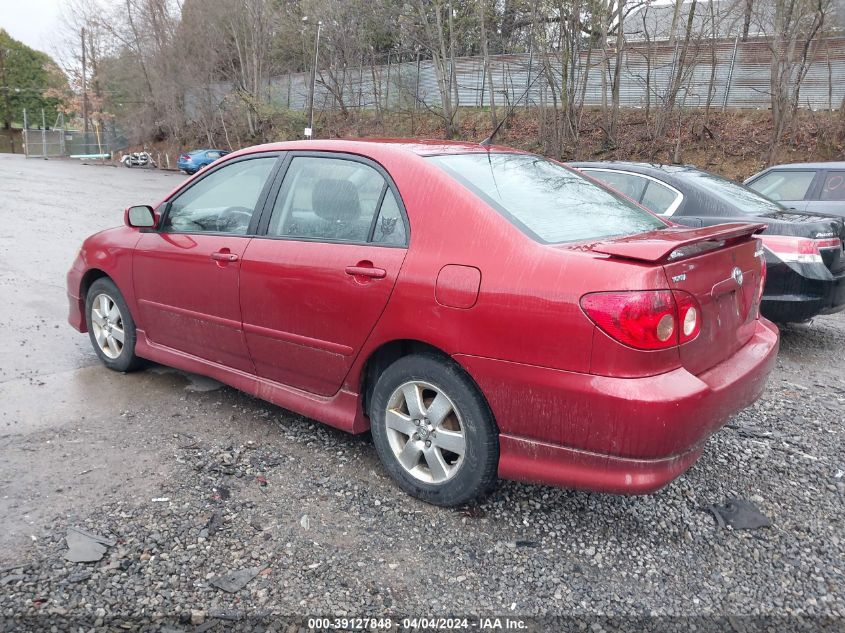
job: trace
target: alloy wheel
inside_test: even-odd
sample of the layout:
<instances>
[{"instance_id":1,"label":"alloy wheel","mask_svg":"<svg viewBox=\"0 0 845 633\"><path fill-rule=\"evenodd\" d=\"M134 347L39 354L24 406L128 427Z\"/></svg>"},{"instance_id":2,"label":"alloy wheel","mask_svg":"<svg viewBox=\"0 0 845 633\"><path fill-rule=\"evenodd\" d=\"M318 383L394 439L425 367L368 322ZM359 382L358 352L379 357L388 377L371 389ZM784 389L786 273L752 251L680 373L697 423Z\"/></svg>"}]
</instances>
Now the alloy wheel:
<instances>
[{"instance_id":1,"label":"alloy wheel","mask_svg":"<svg viewBox=\"0 0 845 633\"><path fill-rule=\"evenodd\" d=\"M399 464L414 478L427 483L440 484L452 478L462 465L466 449L466 440L460 412L446 393L432 384L421 381L413 381L402 384L394 390L388 402L385 418L385 423L389 444Z\"/></svg>"},{"instance_id":2,"label":"alloy wheel","mask_svg":"<svg viewBox=\"0 0 845 633\"><path fill-rule=\"evenodd\" d=\"M91 305L91 323L96 343L104 355L111 359L115 359L119 357L123 350L125 339L125 335L122 315L115 301L109 295L101 293L95 297Z\"/></svg>"}]
</instances>

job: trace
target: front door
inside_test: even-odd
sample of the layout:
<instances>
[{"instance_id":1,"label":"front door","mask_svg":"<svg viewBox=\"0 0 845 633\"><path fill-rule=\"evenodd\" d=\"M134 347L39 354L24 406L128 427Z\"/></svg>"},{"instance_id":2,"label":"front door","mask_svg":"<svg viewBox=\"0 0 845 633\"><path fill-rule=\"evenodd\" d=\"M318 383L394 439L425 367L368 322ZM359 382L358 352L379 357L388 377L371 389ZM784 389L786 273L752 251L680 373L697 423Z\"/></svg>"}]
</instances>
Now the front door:
<instances>
[{"instance_id":1,"label":"front door","mask_svg":"<svg viewBox=\"0 0 845 633\"><path fill-rule=\"evenodd\" d=\"M238 288L241 261L257 222L256 212L277 157L265 155L253 158L246 158L222 165L177 194L167 202L160 229L143 234L136 247L133 262L133 277L142 328L152 342L239 370L254 372L242 332Z\"/></svg>"},{"instance_id":2,"label":"front door","mask_svg":"<svg viewBox=\"0 0 845 633\"><path fill-rule=\"evenodd\" d=\"M241 301L245 335L258 376L321 395L336 394L358 353L387 304L406 253L407 225L400 201L382 170L366 161L330 154L322 156L294 156L289 163L281 188L258 236L247 246L241 269Z\"/></svg>"}]
</instances>

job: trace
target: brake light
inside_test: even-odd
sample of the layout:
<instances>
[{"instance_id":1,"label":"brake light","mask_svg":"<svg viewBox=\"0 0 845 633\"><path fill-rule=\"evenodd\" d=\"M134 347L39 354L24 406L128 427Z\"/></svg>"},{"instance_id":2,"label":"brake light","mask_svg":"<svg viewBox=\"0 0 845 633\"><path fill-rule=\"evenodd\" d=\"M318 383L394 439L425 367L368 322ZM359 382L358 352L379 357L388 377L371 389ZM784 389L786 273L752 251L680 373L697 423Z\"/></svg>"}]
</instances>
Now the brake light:
<instances>
[{"instance_id":1,"label":"brake light","mask_svg":"<svg viewBox=\"0 0 845 633\"><path fill-rule=\"evenodd\" d=\"M186 154L182 154L179 158L183 161L191 161L191 157L190 156Z\"/></svg>"},{"instance_id":2,"label":"brake light","mask_svg":"<svg viewBox=\"0 0 845 633\"><path fill-rule=\"evenodd\" d=\"M648 350L667 349L690 341L697 337L701 330L701 309L694 296L682 291L659 290L653 291L601 292L582 296L580 303L585 313L602 331L621 343L637 349Z\"/></svg>"},{"instance_id":3,"label":"brake light","mask_svg":"<svg viewBox=\"0 0 845 633\"><path fill-rule=\"evenodd\" d=\"M837 238L814 239L799 237L768 235L763 234L760 238L764 246L784 262L805 263L823 263L821 249L834 249L842 247L842 242Z\"/></svg>"}]
</instances>

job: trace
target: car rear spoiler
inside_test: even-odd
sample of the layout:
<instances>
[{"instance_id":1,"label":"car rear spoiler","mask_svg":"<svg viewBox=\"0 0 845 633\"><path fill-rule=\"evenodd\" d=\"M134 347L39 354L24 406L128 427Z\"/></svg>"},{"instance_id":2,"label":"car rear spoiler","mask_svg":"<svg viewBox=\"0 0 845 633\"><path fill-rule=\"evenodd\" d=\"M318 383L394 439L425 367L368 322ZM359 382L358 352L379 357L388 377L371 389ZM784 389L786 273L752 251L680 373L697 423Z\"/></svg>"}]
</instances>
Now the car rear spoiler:
<instances>
[{"instance_id":1,"label":"car rear spoiler","mask_svg":"<svg viewBox=\"0 0 845 633\"><path fill-rule=\"evenodd\" d=\"M672 226L662 230L643 233L614 240L596 243L590 247L592 251L626 259L649 262L674 261L733 243L740 242L765 229L766 224L731 223L699 228Z\"/></svg>"}]
</instances>

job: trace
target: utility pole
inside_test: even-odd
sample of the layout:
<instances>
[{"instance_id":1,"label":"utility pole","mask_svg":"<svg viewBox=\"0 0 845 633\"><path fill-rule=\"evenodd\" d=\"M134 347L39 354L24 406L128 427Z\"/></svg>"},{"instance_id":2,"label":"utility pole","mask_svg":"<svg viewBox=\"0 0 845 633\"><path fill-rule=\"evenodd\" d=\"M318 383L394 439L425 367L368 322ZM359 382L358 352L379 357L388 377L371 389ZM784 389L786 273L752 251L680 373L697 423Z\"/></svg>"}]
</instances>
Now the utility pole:
<instances>
[{"instance_id":1,"label":"utility pole","mask_svg":"<svg viewBox=\"0 0 845 633\"><path fill-rule=\"evenodd\" d=\"M85 30L84 26L81 30L82 60L82 90L83 94L82 98L83 124L84 131L86 135L85 143L87 144L87 134L89 131L88 106L86 75L87 75L86 54Z\"/></svg>"}]
</instances>

